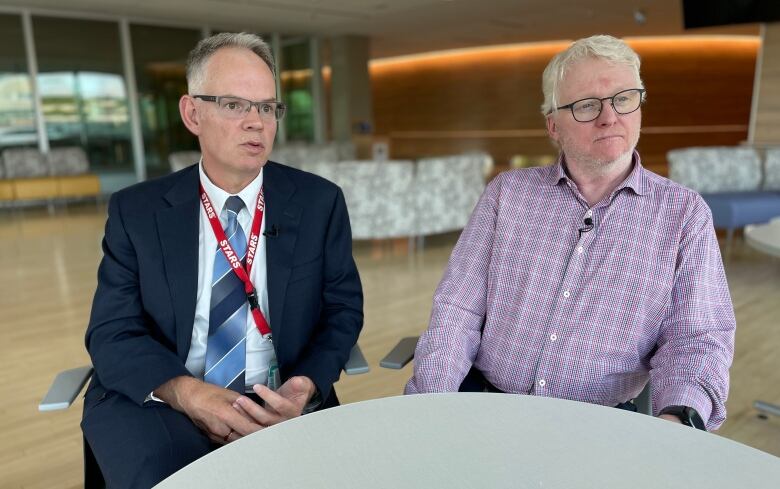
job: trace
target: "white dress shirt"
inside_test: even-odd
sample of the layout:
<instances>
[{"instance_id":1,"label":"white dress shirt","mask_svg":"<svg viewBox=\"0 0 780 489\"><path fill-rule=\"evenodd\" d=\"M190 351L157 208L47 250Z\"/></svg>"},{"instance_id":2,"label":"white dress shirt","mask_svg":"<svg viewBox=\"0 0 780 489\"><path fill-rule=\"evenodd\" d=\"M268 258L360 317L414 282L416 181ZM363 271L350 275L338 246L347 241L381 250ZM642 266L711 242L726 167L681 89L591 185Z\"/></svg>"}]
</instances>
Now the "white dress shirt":
<instances>
[{"instance_id":1,"label":"white dress shirt","mask_svg":"<svg viewBox=\"0 0 780 489\"><path fill-rule=\"evenodd\" d=\"M185 366L196 378L203 379L209 326L210 301L212 290L211 286L215 256L218 249L217 241L203 206L200 204L198 278L196 308L191 343ZM267 384L267 376L269 364L274 358L274 350L270 341L263 339L255 324L252 314L247 314L246 361L245 383L247 392L252 392L252 384ZM256 290L261 311L270 325L267 286L266 249L266 238L261 234L255 259L250 274L250 279ZM263 174L262 169L256 178L236 195L243 200L245 207L239 212L238 220L248 239L254 214L249 210L255 208L258 194L263 184ZM228 219L222 213L225 202L231 195L214 184L205 173L201 162L199 166L200 180L224 228ZM264 217L260 232L265 230L266 221Z\"/></svg>"}]
</instances>

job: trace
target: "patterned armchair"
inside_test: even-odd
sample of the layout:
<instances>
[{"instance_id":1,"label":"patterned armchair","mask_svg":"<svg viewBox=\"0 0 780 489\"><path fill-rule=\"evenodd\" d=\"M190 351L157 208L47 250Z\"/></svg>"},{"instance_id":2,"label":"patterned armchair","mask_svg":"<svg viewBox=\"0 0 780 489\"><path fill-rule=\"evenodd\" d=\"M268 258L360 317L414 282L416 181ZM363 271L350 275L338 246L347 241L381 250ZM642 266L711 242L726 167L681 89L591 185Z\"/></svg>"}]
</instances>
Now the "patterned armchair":
<instances>
[{"instance_id":1,"label":"patterned armchair","mask_svg":"<svg viewBox=\"0 0 780 489\"><path fill-rule=\"evenodd\" d=\"M275 144L270 159L273 161L297 168L302 168L306 161L305 149L303 145L294 143L288 144Z\"/></svg>"},{"instance_id":2,"label":"patterned armchair","mask_svg":"<svg viewBox=\"0 0 780 489\"><path fill-rule=\"evenodd\" d=\"M465 155L422 159L416 163L404 160L378 161L306 161L301 164L300 169L316 174L333 182L343 189L348 209L354 239L380 239L419 236L440 233L462 229L467 222L476 203L485 187L483 172L492 168L492 158L484 154Z\"/></svg>"},{"instance_id":3,"label":"patterned armchair","mask_svg":"<svg viewBox=\"0 0 780 489\"><path fill-rule=\"evenodd\" d=\"M766 151L764 178L763 189L770 191L780 191L780 147L775 148L771 148Z\"/></svg>"},{"instance_id":4,"label":"patterned armchair","mask_svg":"<svg viewBox=\"0 0 780 489\"><path fill-rule=\"evenodd\" d=\"M39 152L37 148L9 148L4 151L2 155L4 170L5 168L5 178L34 177L48 176L49 168L45 155Z\"/></svg>"},{"instance_id":5,"label":"patterned armchair","mask_svg":"<svg viewBox=\"0 0 780 489\"><path fill-rule=\"evenodd\" d=\"M415 220L411 190L414 176L414 167L411 161L398 160L385 162L367 161L348 161L336 163L338 170L335 181L343 190L349 213L354 239L380 239L414 236L414 224Z\"/></svg>"},{"instance_id":6,"label":"patterned armchair","mask_svg":"<svg viewBox=\"0 0 780 489\"><path fill-rule=\"evenodd\" d=\"M756 150L749 148L727 147L702 147L678 149L670 151L667 156L669 164L669 173L670 179L702 194L722 192L758 190L761 183L761 160Z\"/></svg>"},{"instance_id":7,"label":"patterned armchair","mask_svg":"<svg viewBox=\"0 0 780 489\"><path fill-rule=\"evenodd\" d=\"M354 159L354 147L349 143L330 143L319 145L294 142L292 143L275 145L270 158L273 161L297 168L302 168L306 165L313 163L319 163L328 162L333 163L344 160L349 160Z\"/></svg>"},{"instance_id":8,"label":"patterned armchair","mask_svg":"<svg viewBox=\"0 0 780 489\"><path fill-rule=\"evenodd\" d=\"M483 169L489 166L490 157L482 154L466 155L418 159L414 194L415 200L414 204L417 217L417 235L427 235L458 230L464 227L485 187Z\"/></svg>"},{"instance_id":9,"label":"patterned armchair","mask_svg":"<svg viewBox=\"0 0 780 489\"><path fill-rule=\"evenodd\" d=\"M52 148L48 156L48 164L50 175L80 175L88 172L89 168L89 163L85 151L80 147L61 147L57 148Z\"/></svg>"},{"instance_id":10,"label":"patterned armchair","mask_svg":"<svg viewBox=\"0 0 780 489\"><path fill-rule=\"evenodd\" d=\"M171 152L168 157L170 166L172 172L176 172L199 162L201 156L199 151L179 151L177 152Z\"/></svg>"},{"instance_id":11,"label":"patterned armchair","mask_svg":"<svg viewBox=\"0 0 780 489\"><path fill-rule=\"evenodd\" d=\"M748 225L766 222L780 214L780 192L768 189L780 187L777 182L775 156L767 154L766 169L766 179L762 173L761 159L757 151L751 148L729 147L708 147L704 148L687 148L670 151L667 155L670 179L699 192L712 211L714 226L727 230L727 244L731 242L734 230Z\"/></svg>"}]
</instances>

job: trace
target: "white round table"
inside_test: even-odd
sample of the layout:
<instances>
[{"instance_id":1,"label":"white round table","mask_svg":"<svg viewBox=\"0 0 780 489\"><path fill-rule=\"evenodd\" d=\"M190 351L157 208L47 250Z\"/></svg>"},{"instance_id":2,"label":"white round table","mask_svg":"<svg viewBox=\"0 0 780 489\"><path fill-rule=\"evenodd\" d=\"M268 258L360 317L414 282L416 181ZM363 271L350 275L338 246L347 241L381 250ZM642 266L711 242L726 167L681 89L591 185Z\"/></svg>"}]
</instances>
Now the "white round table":
<instances>
[{"instance_id":1,"label":"white round table","mask_svg":"<svg viewBox=\"0 0 780 489\"><path fill-rule=\"evenodd\" d=\"M558 399L504 394L458 393L392 397L351 404L303 416L256 433L224 447L191 464L156 486L160 489L240 488L447 488L622 489L679 487L689 489L780 488L780 458L712 434L649 416L606 407Z\"/></svg>"},{"instance_id":2,"label":"white round table","mask_svg":"<svg viewBox=\"0 0 780 489\"><path fill-rule=\"evenodd\" d=\"M754 225L749 225L745 226L744 233L745 239L749 246L770 255L776 256L780 256L780 216L766 224Z\"/></svg>"}]
</instances>

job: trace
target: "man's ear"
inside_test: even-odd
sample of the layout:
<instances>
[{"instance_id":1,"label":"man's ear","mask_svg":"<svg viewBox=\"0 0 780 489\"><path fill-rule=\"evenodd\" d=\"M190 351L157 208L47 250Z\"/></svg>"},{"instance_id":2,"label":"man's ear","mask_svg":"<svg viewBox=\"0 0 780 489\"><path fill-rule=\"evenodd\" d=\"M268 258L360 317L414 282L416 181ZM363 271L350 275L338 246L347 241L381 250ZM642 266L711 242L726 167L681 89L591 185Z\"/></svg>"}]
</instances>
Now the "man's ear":
<instances>
[{"instance_id":1,"label":"man's ear","mask_svg":"<svg viewBox=\"0 0 780 489\"><path fill-rule=\"evenodd\" d=\"M556 122L555 123L554 113L546 116L546 122L547 130L549 137L553 140L557 142L559 141L559 134Z\"/></svg>"},{"instance_id":2,"label":"man's ear","mask_svg":"<svg viewBox=\"0 0 780 489\"><path fill-rule=\"evenodd\" d=\"M179 109L181 118L185 126L190 132L196 136L200 136L200 114L192 97L188 95L184 95L180 98L179 105Z\"/></svg>"}]
</instances>

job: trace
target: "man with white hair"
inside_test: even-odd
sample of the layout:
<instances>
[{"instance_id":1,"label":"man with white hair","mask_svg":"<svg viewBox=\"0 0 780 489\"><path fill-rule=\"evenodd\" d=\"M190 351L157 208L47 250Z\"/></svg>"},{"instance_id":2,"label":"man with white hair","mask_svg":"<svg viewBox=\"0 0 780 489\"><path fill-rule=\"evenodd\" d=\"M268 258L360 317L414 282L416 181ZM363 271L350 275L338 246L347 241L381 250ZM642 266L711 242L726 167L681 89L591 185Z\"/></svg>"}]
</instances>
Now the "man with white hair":
<instances>
[{"instance_id":1,"label":"man with white hair","mask_svg":"<svg viewBox=\"0 0 780 489\"><path fill-rule=\"evenodd\" d=\"M716 429L724 422L729 370L733 355L735 319L710 211L698 194L644 169L636 149L641 127L641 107L646 93L639 74L640 58L624 41L602 35L579 40L554 57L543 73L544 113L549 136L561 149L557 166L508 171L495 178L485 190L456 246L435 296L429 328L421 337L416 348L414 372L405 393L482 390L556 397L637 410L631 402L650 381L655 415L703 429Z\"/></svg>"}]
</instances>

